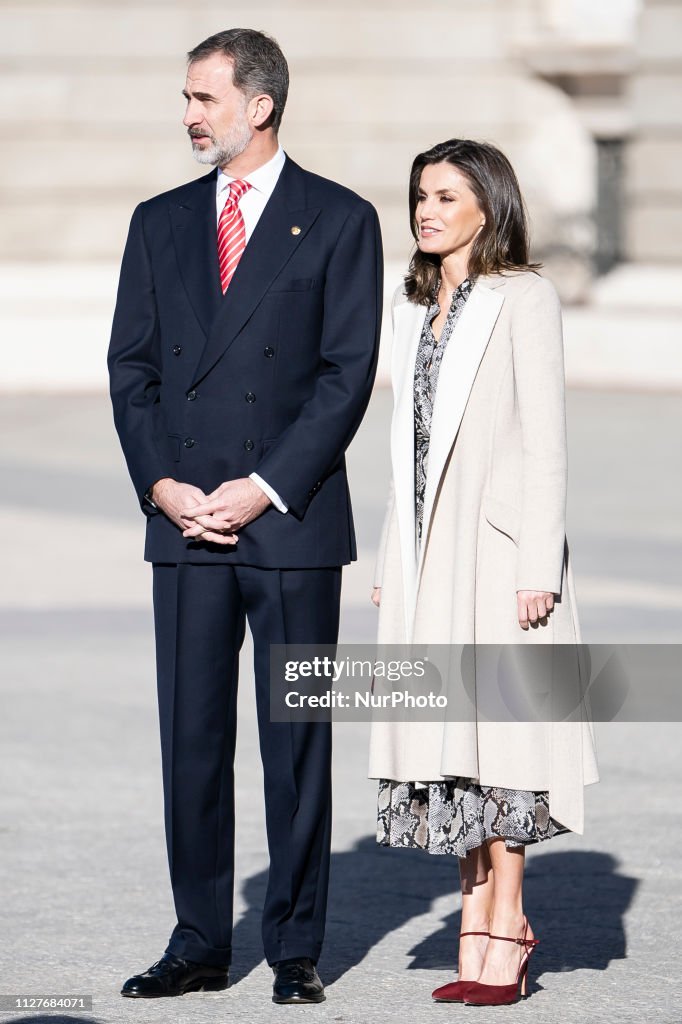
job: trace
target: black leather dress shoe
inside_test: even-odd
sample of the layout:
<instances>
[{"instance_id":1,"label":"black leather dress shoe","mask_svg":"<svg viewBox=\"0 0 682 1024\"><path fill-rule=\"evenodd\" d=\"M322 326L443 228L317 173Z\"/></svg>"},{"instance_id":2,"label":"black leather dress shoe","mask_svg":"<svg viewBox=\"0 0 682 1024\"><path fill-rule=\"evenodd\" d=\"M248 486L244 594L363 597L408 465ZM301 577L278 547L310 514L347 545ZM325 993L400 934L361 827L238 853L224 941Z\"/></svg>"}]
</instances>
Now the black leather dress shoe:
<instances>
[{"instance_id":1,"label":"black leather dress shoe","mask_svg":"<svg viewBox=\"0 0 682 1024\"><path fill-rule=\"evenodd\" d=\"M132 977L125 982L120 995L136 998L152 998L177 996L196 991L221 991L228 987L228 968L215 967L184 960L166 952L162 958L143 973Z\"/></svg>"},{"instance_id":2,"label":"black leather dress shoe","mask_svg":"<svg viewBox=\"0 0 682 1024\"><path fill-rule=\"evenodd\" d=\"M273 986L273 1002L280 1004L311 1003L318 1003L325 1000L324 988L312 960L308 958L295 958L278 962L273 968L275 975Z\"/></svg>"}]
</instances>

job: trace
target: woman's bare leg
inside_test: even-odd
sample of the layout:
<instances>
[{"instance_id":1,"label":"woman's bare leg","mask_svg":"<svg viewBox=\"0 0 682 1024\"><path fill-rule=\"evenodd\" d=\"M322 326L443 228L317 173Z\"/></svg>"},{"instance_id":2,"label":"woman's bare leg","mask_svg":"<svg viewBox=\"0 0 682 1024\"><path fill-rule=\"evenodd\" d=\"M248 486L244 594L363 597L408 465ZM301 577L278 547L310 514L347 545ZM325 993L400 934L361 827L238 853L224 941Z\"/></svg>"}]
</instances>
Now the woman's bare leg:
<instances>
[{"instance_id":1,"label":"woman's bare leg","mask_svg":"<svg viewBox=\"0 0 682 1024\"><path fill-rule=\"evenodd\" d=\"M522 894L525 859L525 846L507 848L503 839L495 838L487 842L494 883L492 912L490 918L490 931L492 935L519 937L523 935L524 917ZM513 943L489 940L481 972L477 980L483 984L504 985L515 981L524 952L523 947ZM526 937L533 938L533 932L529 926Z\"/></svg>"},{"instance_id":2,"label":"woman's bare leg","mask_svg":"<svg viewBox=\"0 0 682 1024\"><path fill-rule=\"evenodd\" d=\"M466 858L459 858L462 899L461 931L488 931L493 908L494 890L494 880L488 848L485 844L470 851ZM469 936L460 940L459 951L459 979L471 981L478 979L488 941L485 936Z\"/></svg>"}]
</instances>

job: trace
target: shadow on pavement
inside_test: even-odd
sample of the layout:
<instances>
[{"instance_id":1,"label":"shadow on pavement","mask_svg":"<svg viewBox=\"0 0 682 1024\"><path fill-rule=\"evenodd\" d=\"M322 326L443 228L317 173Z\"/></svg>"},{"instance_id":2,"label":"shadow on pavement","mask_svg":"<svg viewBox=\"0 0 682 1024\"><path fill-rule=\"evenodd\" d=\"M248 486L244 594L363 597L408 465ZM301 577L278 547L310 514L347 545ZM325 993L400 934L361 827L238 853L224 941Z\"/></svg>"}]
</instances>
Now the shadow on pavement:
<instances>
[{"instance_id":1,"label":"shadow on pavement","mask_svg":"<svg viewBox=\"0 0 682 1024\"><path fill-rule=\"evenodd\" d=\"M76 1016L60 1014L47 1014L41 1013L27 1016L15 1017L1 1017L8 1024L102 1024L102 1022L92 1017L85 1017L81 1015Z\"/></svg>"},{"instance_id":2,"label":"shadow on pavement","mask_svg":"<svg viewBox=\"0 0 682 1024\"><path fill-rule=\"evenodd\" d=\"M325 949L320 961L320 975L328 985L359 964L384 937L416 917L427 913L435 899L452 893L453 905L460 885L455 857L431 856L421 851L379 848L372 836L360 840L351 851L333 854ZM590 851L531 854L526 868L524 902L540 944L533 958L532 979L544 973L567 972L583 969L604 970L613 959L625 958L626 946L623 918L638 885L638 880L618 873L618 861L609 854ZM243 891L249 908L235 928L233 946L235 954L230 984L237 984L263 960L260 919L268 872L260 872L245 881ZM460 911L445 917L441 927L404 954L414 957L408 969L456 970Z\"/></svg>"},{"instance_id":3,"label":"shadow on pavement","mask_svg":"<svg viewBox=\"0 0 682 1024\"><path fill-rule=\"evenodd\" d=\"M618 873L618 861L609 854L592 851L546 853L529 859L524 884L524 904L535 933L540 943L533 955L529 972L529 991L533 990L535 980L545 973L570 972L583 969L605 970L612 961L626 957L626 941L623 920L639 883L636 879ZM422 969L451 969L455 974L460 916L458 911L445 919L441 928L409 951L414 958L410 967Z\"/></svg>"}]
</instances>

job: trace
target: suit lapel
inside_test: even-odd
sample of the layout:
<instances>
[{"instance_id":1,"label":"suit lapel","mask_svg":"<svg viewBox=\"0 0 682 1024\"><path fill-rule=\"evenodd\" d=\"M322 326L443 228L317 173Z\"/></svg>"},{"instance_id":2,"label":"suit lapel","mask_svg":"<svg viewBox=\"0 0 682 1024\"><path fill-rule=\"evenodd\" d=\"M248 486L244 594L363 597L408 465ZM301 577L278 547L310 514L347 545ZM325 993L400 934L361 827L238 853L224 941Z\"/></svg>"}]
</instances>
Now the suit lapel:
<instances>
[{"instance_id":1,"label":"suit lapel","mask_svg":"<svg viewBox=\"0 0 682 1024\"><path fill-rule=\"evenodd\" d=\"M180 199L173 202L170 208L170 214L174 243L183 284L197 319L207 338L221 299L221 294L217 254L216 180L217 169L188 185Z\"/></svg>"},{"instance_id":2,"label":"suit lapel","mask_svg":"<svg viewBox=\"0 0 682 1024\"><path fill-rule=\"evenodd\" d=\"M301 243L319 214L319 209L306 206L304 173L294 162L287 158L274 190L245 249L225 296L220 298L204 347L192 376L192 384L197 383L218 361L244 326L276 277ZM217 235L214 210L213 239ZM215 274L217 275L217 256L214 249ZM292 233L292 227L298 227L298 233Z\"/></svg>"},{"instance_id":3,"label":"suit lapel","mask_svg":"<svg viewBox=\"0 0 682 1024\"><path fill-rule=\"evenodd\" d=\"M504 300L503 294L479 282L475 286L461 313L449 340L441 363L431 425L427 478L424 503L421 554L417 576L421 573L435 498L448 457L455 441L474 381Z\"/></svg>"}]
</instances>

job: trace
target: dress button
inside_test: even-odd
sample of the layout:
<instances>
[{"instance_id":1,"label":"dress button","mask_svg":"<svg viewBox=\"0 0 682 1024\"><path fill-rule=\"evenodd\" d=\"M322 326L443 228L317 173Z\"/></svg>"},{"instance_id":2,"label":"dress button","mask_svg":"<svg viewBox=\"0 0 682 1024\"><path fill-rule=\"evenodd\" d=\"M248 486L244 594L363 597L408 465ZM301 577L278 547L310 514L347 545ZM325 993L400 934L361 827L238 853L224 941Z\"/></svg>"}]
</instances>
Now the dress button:
<instances>
[{"instance_id":1,"label":"dress button","mask_svg":"<svg viewBox=\"0 0 682 1024\"><path fill-rule=\"evenodd\" d=\"M251 439L247 439L244 443L244 449L247 451L252 451L255 447L254 443Z\"/></svg>"},{"instance_id":2,"label":"dress button","mask_svg":"<svg viewBox=\"0 0 682 1024\"><path fill-rule=\"evenodd\" d=\"M187 400L190 401L194 401L197 397L197 392L194 390L192 390L187 393Z\"/></svg>"},{"instance_id":3,"label":"dress button","mask_svg":"<svg viewBox=\"0 0 682 1024\"><path fill-rule=\"evenodd\" d=\"M268 358L272 358L273 357L275 353L273 348L269 346L267 346L264 350L264 356Z\"/></svg>"},{"instance_id":4,"label":"dress button","mask_svg":"<svg viewBox=\"0 0 682 1024\"><path fill-rule=\"evenodd\" d=\"M176 356L180 355L182 351L182 347L180 345L176 344L177 345L174 345L172 349L172 353Z\"/></svg>"},{"instance_id":5,"label":"dress button","mask_svg":"<svg viewBox=\"0 0 682 1024\"><path fill-rule=\"evenodd\" d=\"M187 437L184 441L184 445L186 448L190 448L194 446L195 445L195 441L192 437Z\"/></svg>"},{"instance_id":6,"label":"dress button","mask_svg":"<svg viewBox=\"0 0 682 1024\"><path fill-rule=\"evenodd\" d=\"M247 403L252 403L256 401L256 396L252 392L248 392L245 396L245 401L246 399Z\"/></svg>"}]
</instances>

